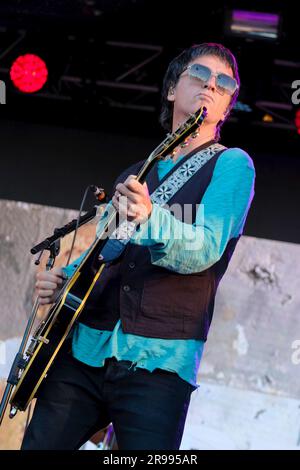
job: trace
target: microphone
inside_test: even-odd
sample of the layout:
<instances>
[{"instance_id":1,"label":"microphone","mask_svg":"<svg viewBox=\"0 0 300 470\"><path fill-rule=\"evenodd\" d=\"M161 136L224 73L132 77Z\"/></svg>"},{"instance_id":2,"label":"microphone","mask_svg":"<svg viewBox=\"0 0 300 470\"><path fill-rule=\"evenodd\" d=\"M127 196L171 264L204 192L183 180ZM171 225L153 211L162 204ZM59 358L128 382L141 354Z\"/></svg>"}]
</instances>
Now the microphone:
<instances>
[{"instance_id":1,"label":"microphone","mask_svg":"<svg viewBox=\"0 0 300 470\"><path fill-rule=\"evenodd\" d=\"M97 187L96 185L90 185L89 188L94 195L97 200L105 202L107 200L107 196L104 189L102 188Z\"/></svg>"}]
</instances>

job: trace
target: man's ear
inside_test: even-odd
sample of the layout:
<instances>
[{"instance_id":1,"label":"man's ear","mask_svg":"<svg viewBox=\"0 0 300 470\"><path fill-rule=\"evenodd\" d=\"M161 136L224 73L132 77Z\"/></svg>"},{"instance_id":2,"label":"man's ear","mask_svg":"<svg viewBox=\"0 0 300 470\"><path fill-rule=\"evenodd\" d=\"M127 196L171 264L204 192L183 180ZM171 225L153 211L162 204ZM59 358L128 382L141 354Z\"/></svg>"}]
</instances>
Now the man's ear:
<instances>
[{"instance_id":1,"label":"man's ear","mask_svg":"<svg viewBox=\"0 0 300 470\"><path fill-rule=\"evenodd\" d=\"M170 101L175 101L175 91L174 87L170 87L167 98L169 102Z\"/></svg>"}]
</instances>

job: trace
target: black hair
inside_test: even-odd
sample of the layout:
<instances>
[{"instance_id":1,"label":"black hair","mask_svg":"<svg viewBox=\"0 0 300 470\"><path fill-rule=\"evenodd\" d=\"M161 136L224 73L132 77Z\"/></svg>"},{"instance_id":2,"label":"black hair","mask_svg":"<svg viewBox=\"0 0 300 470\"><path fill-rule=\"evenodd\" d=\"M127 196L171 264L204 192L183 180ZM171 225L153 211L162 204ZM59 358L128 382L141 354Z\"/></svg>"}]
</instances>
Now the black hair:
<instances>
[{"instance_id":1,"label":"black hair","mask_svg":"<svg viewBox=\"0 0 300 470\"><path fill-rule=\"evenodd\" d=\"M189 48L184 50L171 61L165 74L163 81L161 101L161 111L159 119L160 123L164 129L170 132L172 128L173 108L173 102L171 102L167 99L170 89L175 88L180 76L191 61L200 56L211 55L218 57L220 60L229 65L239 86L240 84L240 80L238 70L237 62L231 51L223 45L216 43L203 43L198 45L194 45ZM219 140L220 136L220 129L222 125L232 109L237 99L239 91L239 87L238 87L231 99L230 105L227 111L226 117L217 124L215 140Z\"/></svg>"}]
</instances>

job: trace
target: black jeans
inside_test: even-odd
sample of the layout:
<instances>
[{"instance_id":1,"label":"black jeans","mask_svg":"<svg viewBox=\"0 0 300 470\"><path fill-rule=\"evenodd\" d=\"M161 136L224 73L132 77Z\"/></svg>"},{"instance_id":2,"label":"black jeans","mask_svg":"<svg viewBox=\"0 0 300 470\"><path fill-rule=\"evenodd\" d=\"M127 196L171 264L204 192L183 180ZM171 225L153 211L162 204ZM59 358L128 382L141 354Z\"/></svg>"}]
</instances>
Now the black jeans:
<instances>
[{"instance_id":1,"label":"black jeans","mask_svg":"<svg viewBox=\"0 0 300 470\"><path fill-rule=\"evenodd\" d=\"M130 361L118 361L114 358L107 359L104 366L99 368L91 367L73 358L71 352L70 339L61 351L47 377L40 387L33 416L23 441L22 450L72 450L80 448L91 436L112 422L118 444L119 450L177 450L180 446L191 394L195 388L175 373L157 369L152 372L139 368L134 369Z\"/></svg>"}]
</instances>

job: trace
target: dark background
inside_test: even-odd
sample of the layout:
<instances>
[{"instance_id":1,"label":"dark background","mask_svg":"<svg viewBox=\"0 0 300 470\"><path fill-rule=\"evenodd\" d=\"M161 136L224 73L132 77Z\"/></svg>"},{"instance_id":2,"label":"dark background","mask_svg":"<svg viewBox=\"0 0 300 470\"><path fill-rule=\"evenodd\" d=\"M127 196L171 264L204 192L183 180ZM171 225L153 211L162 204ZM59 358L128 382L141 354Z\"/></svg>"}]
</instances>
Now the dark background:
<instances>
[{"instance_id":1,"label":"dark background","mask_svg":"<svg viewBox=\"0 0 300 470\"><path fill-rule=\"evenodd\" d=\"M300 78L300 51L297 28L298 10L293 2L214 2L210 6L187 0L183 4L167 1L117 1L79 0L54 2L2 0L0 4L0 78L7 83L7 106L1 109L0 125L1 157L0 198L78 209L86 186L96 184L105 188L108 193L116 176L130 164L147 156L166 134L158 124L160 104L160 89L165 70L170 60L184 48L204 41L221 42L231 49L238 58L242 85L240 102L250 107L251 113L236 110L223 128L221 142L228 147L242 147L253 158L257 175L255 196L244 231L246 235L300 243L299 203L300 199L300 138L294 124L294 114L297 107L291 104L291 83ZM232 7L281 13L281 36L276 42L251 41L226 35L224 24L227 12ZM9 80L9 67L18 54L35 51L45 59L49 68L49 80L42 92L27 97L16 91ZM136 85L135 89L118 88L97 85L97 80L114 83L116 78L153 54L155 47L160 47L160 53L144 67L138 68L121 83ZM273 104L273 122L263 122L264 113L259 105L262 100ZM24 38L12 47L22 32ZM87 209L94 203L91 197L87 204ZM68 81L68 77L77 78L72 82Z\"/></svg>"}]
</instances>

